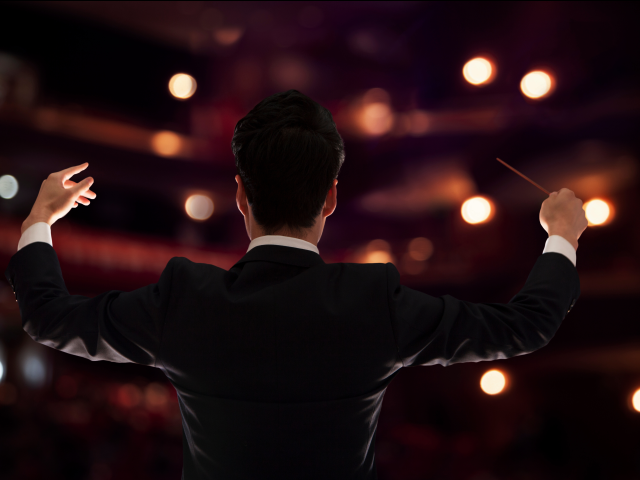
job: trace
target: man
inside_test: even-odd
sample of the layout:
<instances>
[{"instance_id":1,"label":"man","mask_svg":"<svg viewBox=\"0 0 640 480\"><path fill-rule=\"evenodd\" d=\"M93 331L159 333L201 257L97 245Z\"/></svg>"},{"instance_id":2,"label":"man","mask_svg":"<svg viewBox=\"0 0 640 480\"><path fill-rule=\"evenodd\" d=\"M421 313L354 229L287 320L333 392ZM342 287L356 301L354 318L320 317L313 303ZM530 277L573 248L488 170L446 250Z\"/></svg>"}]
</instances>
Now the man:
<instances>
[{"instance_id":1,"label":"man","mask_svg":"<svg viewBox=\"0 0 640 480\"><path fill-rule=\"evenodd\" d=\"M95 198L90 177L76 184L69 178L87 168L87 164L54 173L44 181L29 217L24 222L18 251L12 258L6 274L17 295L25 331L37 342L87 359L137 363L160 368L176 389L183 419L184 479L376 479L374 460L376 426L384 391L401 367L502 359L531 352L547 344L580 294L575 262L577 240L587 225L581 202L567 189L552 193L542 204L540 221L550 237L521 291L507 304L473 304L447 296L436 298L400 285L398 272L392 264L325 264L316 249L327 217L337 208L337 176L344 158L343 144L329 111L293 89L265 99L237 123L232 144L238 170L236 199L251 240L247 254L228 271L182 258L171 258L158 283L130 292L111 291L91 298L68 294L51 240L50 225L79 204L87 205Z\"/></svg>"}]
</instances>

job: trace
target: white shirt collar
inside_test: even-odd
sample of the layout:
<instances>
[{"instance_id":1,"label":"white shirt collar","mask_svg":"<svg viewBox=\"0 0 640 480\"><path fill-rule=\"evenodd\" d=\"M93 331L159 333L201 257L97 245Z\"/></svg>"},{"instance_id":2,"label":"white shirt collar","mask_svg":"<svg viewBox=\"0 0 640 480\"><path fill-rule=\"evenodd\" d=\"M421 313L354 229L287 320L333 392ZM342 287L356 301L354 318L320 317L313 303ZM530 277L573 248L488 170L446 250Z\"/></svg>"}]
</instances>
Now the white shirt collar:
<instances>
[{"instance_id":1,"label":"white shirt collar","mask_svg":"<svg viewBox=\"0 0 640 480\"><path fill-rule=\"evenodd\" d=\"M311 251L319 254L319 251L317 247L311 243L300 239L286 236L276 235L266 235L253 239L250 243L247 252L251 250L252 248L263 245L276 245L297 248Z\"/></svg>"}]
</instances>

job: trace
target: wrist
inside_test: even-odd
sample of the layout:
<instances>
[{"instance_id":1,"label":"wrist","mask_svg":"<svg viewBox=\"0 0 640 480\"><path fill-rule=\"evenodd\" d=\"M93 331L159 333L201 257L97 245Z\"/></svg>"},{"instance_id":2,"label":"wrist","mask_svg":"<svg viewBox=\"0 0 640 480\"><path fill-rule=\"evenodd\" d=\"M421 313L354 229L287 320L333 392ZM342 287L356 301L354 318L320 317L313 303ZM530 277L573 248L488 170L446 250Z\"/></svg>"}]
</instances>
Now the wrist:
<instances>
[{"instance_id":1,"label":"wrist","mask_svg":"<svg viewBox=\"0 0 640 480\"><path fill-rule=\"evenodd\" d=\"M549 238L553 235L557 235L562 237L570 243L577 252L578 246L578 242L576 236L564 231L549 231Z\"/></svg>"},{"instance_id":2,"label":"wrist","mask_svg":"<svg viewBox=\"0 0 640 480\"><path fill-rule=\"evenodd\" d=\"M43 222L47 223L47 224L51 225L50 219L47 215L39 213L32 213L23 221L21 229L21 234L23 234L28 228L36 223Z\"/></svg>"}]
</instances>

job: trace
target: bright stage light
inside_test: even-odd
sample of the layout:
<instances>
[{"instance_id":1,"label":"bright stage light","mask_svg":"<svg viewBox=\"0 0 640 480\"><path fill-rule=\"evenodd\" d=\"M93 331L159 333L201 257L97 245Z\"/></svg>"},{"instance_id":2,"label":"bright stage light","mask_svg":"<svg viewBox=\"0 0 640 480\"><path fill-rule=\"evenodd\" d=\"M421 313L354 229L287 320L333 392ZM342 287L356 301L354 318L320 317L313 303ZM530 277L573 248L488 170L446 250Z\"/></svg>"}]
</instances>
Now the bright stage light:
<instances>
[{"instance_id":1,"label":"bright stage light","mask_svg":"<svg viewBox=\"0 0 640 480\"><path fill-rule=\"evenodd\" d=\"M0 197L7 199L11 199L17 194L18 190L18 183L15 177L11 175L4 175L0 177Z\"/></svg>"},{"instance_id":2,"label":"bright stage light","mask_svg":"<svg viewBox=\"0 0 640 480\"><path fill-rule=\"evenodd\" d=\"M549 94L553 85L553 79L549 74L543 71L534 71L525 75L522 80L520 85L522 93L526 96L533 99L541 98Z\"/></svg>"},{"instance_id":3,"label":"bright stage light","mask_svg":"<svg viewBox=\"0 0 640 480\"><path fill-rule=\"evenodd\" d=\"M497 370L490 370L483 375L480 382L481 389L487 394L491 395L495 395L501 393L504 389L506 385L506 377L501 371Z\"/></svg>"},{"instance_id":4,"label":"bright stage light","mask_svg":"<svg viewBox=\"0 0 640 480\"><path fill-rule=\"evenodd\" d=\"M205 195L195 194L197 195L192 195L185 201L185 209L187 214L194 220L205 220L212 216L214 209L214 204L212 199Z\"/></svg>"},{"instance_id":5,"label":"bright stage light","mask_svg":"<svg viewBox=\"0 0 640 480\"><path fill-rule=\"evenodd\" d=\"M183 139L177 134L170 131L160 131L153 135L151 139L151 149L158 155L168 157L172 157L177 155L183 150Z\"/></svg>"},{"instance_id":6,"label":"bright stage light","mask_svg":"<svg viewBox=\"0 0 640 480\"><path fill-rule=\"evenodd\" d=\"M169 85L169 89L171 94L175 97L181 99L186 99L191 97L195 92L197 88L197 84L195 79L191 76L183 73L179 73L170 78Z\"/></svg>"},{"instance_id":7,"label":"bright stage light","mask_svg":"<svg viewBox=\"0 0 640 480\"><path fill-rule=\"evenodd\" d=\"M432 242L428 239L423 237L419 237L414 239L409 243L408 252L410 257L414 260L420 261L424 261L428 259L432 255L433 251L433 246Z\"/></svg>"},{"instance_id":8,"label":"bright stage light","mask_svg":"<svg viewBox=\"0 0 640 480\"><path fill-rule=\"evenodd\" d=\"M492 212L492 205L485 197L477 196L469 199L464 202L461 208L461 213L463 218L467 223L474 224L482 223L490 219Z\"/></svg>"},{"instance_id":9,"label":"bright stage light","mask_svg":"<svg viewBox=\"0 0 640 480\"><path fill-rule=\"evenodd\" d=\"M599 199L594 199L589 201L583 205L589 226L594 226L603 225L607 223L611 216L611 207L606 201Z\"/></svg>"},{"instance_id":10,"label":"bright stage light","mask_svg":"<svg viewBox=\"0 0 640 480\"><path fill-rule=\"evenodd\" d=\"M639 389L634 392L634 393L632 397L632 405L634 409L638 412L640 412L640 389Z\"/></svg>"},{"instance_id":11,"label":"bright stage light","mask_svg":"<svg viewBox=\"0 0 640 480\"><path fill-rule=\"evenodd\" d=\"M491 82L492 78L493 68L491 63L486 58L478 57L467 62L463 68L463 76L468 82L474 85L480 85Z\"/></svg>"}]
</instances>

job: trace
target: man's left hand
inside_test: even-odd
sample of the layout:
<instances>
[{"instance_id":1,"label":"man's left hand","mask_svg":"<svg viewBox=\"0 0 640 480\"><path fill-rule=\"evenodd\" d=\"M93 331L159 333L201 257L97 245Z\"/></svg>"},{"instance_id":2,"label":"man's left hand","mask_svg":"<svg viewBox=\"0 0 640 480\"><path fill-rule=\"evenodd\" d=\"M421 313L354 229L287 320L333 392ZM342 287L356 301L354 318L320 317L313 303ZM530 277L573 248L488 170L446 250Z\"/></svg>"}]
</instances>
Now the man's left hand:
<instances>
[{"instance_id":1,"label":"man's left hand","mask_svg":"<svg viewBox=\"0 0 640 480\"><path fill-rule=\"evenodd\" d=\"M33 224L44 221L50 225L67 214L71 209L76 207L80 204L89 205L91 199L96 199L96 194L90 188L94 181L92 177L88 177L77 183L69 179L74 175L88 168L88 162L84 164L68 168L64 170L50 174L48 178L43 181L38 195L30 214L22 225L22 233Z\"/></svg>"}]
</instances>

